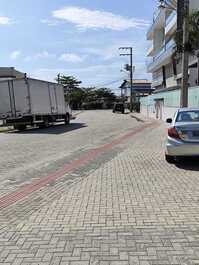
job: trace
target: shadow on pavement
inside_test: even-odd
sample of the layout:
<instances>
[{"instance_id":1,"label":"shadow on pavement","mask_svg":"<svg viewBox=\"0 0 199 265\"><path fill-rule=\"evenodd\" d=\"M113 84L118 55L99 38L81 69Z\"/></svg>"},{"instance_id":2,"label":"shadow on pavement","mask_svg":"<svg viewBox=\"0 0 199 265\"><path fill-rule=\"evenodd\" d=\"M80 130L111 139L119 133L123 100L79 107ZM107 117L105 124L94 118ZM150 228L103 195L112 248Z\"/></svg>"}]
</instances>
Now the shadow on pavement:
<instances>
[{"instance_id":1,"label":"shadow on pavement","mask_svg":"<svg viewBox=\"0 0 199 265\"><path fill-rule=\"evenodd\" d=\"M199 157L195 157L193 158L181 158L176 165L176 167L180 168L181 169L192 171L199 171Z\"/></svg>"},{"instance_id":2,"label":"shadow on pavement","mask_svg":"<svg viewBox=\"0 0 199 265\"><path fill-rule=\"evenodd\" d=\"M145 121L133 115L130 116L135 119L136 119L136 121L144 123Z\"/></svg>"},{"instance_id":3,"label":"shadow on pavement","mask_svg":"<svg viewBox=\"0 0 199 265\"><path fill-rule=\"evenodd\" d=\"M53 125L49 127L45 128L30 128L23 131L15 131L9 132L7 133L24 134L54 134L56 135L65 133L76 130L87 127L87 125L83 123L72 123L68 125L63 124L59 124Z\"/></svg>"}]
</instances>

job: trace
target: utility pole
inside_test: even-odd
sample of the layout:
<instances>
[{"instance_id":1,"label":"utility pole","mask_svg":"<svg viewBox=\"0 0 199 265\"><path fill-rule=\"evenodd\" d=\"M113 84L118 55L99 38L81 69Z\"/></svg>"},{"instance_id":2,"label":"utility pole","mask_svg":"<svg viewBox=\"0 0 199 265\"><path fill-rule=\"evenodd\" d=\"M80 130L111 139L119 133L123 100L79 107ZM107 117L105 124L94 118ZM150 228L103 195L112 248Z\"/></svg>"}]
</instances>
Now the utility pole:
<instances>
[{"instance_id":1,"label":"utility pole","mask_svg":"<svg viewBox=\"0 0 199 265\"><path fill-rule=\"evenodd\" d=\"M187 46L186 48L189 38L189 0L177 0L181 2L183 1L183 44L182 63L182 75L181 94L181 107L188 107L188 88L189 76L188 72L189 60L189 53L187 50Z\"/></svg>"},{"instance_id":2,"label":"utility pole","mask_svg":"<svg viewBox=\"0 0 199 265\"><path fill-rule=\"evenodd\" d=\"M130 56L130 62L129 69L126 70L130 71L130 112L133 112L133 48L131 47L120 47L119 50L127 50L130 52L128 53L120 53L120 56Z\"/></svg>"},{"instance_id":3,"label":"utility pole","mask_svg":"<svg viewBox=\"0 0 199 265\"><path fill-rule=\"evenodd\" d=\"M60 72L57 76L57 81L59 85L60 83Z\"/></svg>"}]
</instances>

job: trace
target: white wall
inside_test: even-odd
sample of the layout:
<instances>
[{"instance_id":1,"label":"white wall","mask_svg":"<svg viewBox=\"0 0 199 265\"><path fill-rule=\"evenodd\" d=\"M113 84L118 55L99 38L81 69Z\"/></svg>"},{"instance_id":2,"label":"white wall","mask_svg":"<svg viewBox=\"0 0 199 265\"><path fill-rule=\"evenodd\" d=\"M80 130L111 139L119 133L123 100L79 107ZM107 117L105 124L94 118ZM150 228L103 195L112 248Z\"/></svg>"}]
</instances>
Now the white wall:
<instances>
[{"instance_id":1,"label":"white wall","mask_svg":"<svg viewBox=\"0 0 199 265\"><path fill-rule=\"evenodd\" d=\"M162 111L162 115L160 118L160 112L159 115L158 119L160 120L164 120L165 122L167 118L173 118L174 115L178 108L172 107L163 107ZM156 115L156 111L155 107L151 105L152 106L147 106L141 105L141 114L148 118L152 118L156 119L157 118Z\"/></svg>"}]
</instances>

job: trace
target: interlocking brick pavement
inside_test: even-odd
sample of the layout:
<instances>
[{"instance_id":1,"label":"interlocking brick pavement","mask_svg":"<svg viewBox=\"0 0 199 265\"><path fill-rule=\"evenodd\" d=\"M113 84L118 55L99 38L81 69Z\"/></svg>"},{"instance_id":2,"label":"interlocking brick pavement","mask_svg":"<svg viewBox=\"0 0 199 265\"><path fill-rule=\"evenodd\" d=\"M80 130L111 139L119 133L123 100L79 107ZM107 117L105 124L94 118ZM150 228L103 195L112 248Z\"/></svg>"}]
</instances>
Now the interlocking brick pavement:
<instances>
[{"instance_id":1,"label":"interlocking brick pavement","mask_svg":"<svg viewBox=\"0 0 199 265\"><path fill-rule=\"evenodd\" d=\"M165 127L162 123L160 127L147 129L128 140L128 148L116 155L110 160L100 165L98 169L69 186L64 187L64 182L58 183L50 189L51 194L56 193L58 187L62 187L60 196L52 200L47 200L48 195L47 188L42 191L46 194L46 199L40 208L35 206L39 201L31 202L38 193L33 194L21 202L2 210L0 220L0 264L27 264L91 265L164 265L168 264L179 265L199 264L199 207L198 166L177 166L167 164L164 160L164 141ZM24 218L19 214L24 211ZM120 145L126 147L125 142ZM26 217L27 211L31 212Z\"/></svg>"}]
</instances>

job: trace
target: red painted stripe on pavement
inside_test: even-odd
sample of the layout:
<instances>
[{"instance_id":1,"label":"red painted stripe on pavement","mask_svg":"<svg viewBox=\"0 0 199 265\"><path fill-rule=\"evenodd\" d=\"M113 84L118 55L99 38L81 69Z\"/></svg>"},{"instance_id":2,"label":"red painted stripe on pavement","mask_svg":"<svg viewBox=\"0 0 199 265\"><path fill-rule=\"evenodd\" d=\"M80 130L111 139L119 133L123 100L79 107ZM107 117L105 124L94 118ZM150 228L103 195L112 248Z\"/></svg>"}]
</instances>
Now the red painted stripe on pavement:
<instances>
[{"instance_id":1,"label":"red painted stripe on pavement","mask_svg":"<svg viewBox=\"0 0 199 265\"><path fill-rule=\"evenodd\" d=\"M42 188L53 181L54 181L61 177L65 174L69 172L71 172L89 163L89 162L94 160L95 158L111 149L115 146L127 140L137 134L141 132L147 128L157 126L157 122L153 122L145 125L141 127L135 129L129 133L116 139L110 143L104 145L95 149L94 149L83 155L79 159L75 160L74 160L68 164L65 165L62 169L51 174L47 176L33 181L29 184L23 186L18 190L4 196L0 197L0 208L4 208L9 206L24 198L34 192Z\"/></svg>"}]
</instances>

